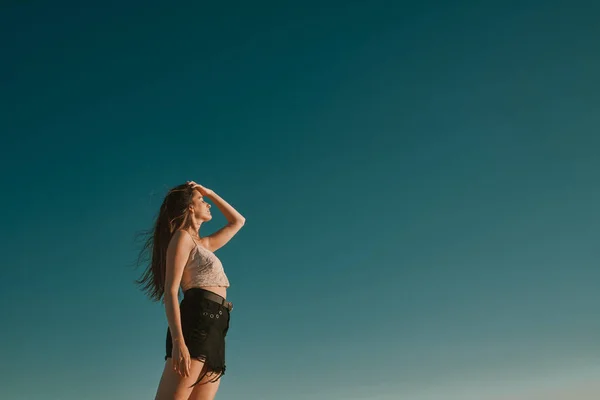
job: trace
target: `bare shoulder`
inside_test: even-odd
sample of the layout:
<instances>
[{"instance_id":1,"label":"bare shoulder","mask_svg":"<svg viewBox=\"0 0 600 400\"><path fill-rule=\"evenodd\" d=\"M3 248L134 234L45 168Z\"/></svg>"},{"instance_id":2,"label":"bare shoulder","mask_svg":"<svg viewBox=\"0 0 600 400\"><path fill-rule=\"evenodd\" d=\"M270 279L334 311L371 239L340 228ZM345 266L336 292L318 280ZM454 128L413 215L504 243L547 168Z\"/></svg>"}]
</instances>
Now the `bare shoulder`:
<instances>
[{"instance_id":1,"label":"bare shoulder","mask_svg":"<svg viewBox=\"0 0 600 400\"><path fill-rule=\"evenodd\" d=\"M176 230L170 240L169 247L174 249L178 251L186 251L188 252L196 246L193 240L190 235L185 232L181 230Z\"/></svg>"}]
</instances>

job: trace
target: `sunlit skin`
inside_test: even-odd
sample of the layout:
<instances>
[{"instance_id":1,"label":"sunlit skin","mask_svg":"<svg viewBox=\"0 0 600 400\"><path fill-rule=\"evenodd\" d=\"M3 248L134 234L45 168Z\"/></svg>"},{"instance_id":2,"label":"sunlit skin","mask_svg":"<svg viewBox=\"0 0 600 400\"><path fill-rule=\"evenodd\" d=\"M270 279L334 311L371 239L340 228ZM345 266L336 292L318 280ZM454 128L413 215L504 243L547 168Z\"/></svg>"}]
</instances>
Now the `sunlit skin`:
<instances>
[{"instance_id":1,"label":"sunlit skin","mask_svg":"<svg viewBox=\"0 0 600 400\"><path fill-rule=\"evenodd\" d=\"M211 251L215 251L210 248L209 238L203 238L199 236L199 231L203 222L207 222L212 219L211 210L210 212L211 205L205 201L201 190L199 189L195 191L192 201L192 205L190 205L190 210L192 217L192 225L187 230L201 246ZM202 288L216 293L225 298L226 298L226 287L210 287L202 287Z\"/></svg>"},{"instance_id":2,"label":"sunlit skin","mask_svg":"<svg viewBox=\"0 0 600 400\"><path fill-rule=\"evenodd\" d=\"M167 358L156 395L155 400L213 400L220 385L220 379L215 382L208 382L212 377L209 373L200 383L191 389L189 387L195 382L203 367L203 362L191 358L181 331L181 327L178 294L183 270L190 254L196 246L190 235L196 240L199 245L213 252L224 246L242 227L245 223L245 218L228 203L213 191L192 181L186 182L195 189L191 203L188 208L191 224L185 229L189 235L181 231L176 231L171 239L167 251L167 267L165 285L165 304L168 318L173 318L177 329L172 332L173 343L172 358ZM210 199L226 217L228 223L213 234L203 237L199 234L202 223L212 220L211 205L207 203L205 199ZM226 287L201 287L216 293L226 299Z\"/></svg>"}]
</instances>

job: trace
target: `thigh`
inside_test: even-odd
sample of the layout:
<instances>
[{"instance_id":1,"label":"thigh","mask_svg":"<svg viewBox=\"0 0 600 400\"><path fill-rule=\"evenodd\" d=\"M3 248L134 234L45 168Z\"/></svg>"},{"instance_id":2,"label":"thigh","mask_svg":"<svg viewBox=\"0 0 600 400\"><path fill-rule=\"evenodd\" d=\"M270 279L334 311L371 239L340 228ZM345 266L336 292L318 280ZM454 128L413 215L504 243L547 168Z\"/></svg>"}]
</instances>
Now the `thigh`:
<instances>
[{"instance_id":1,"label":"thigh","mask_svg":"<svg viewBox=\"0 0 600 400\"><path fill-rule=\"evenodd\" d=\"M203 368L204 363L196 359L192 358L189 376L183 377L176 372L173 368L172 358L168 357L166 361L157 391L155 400L188 400L193 389L191 386L195 383L199 375Z\"/></svg>"},{"instance_id":2,"label":"thigh","mask_svg":"<svg viewBox=\"0 0 600 400\"><path fill-rule=\"evenodd\" d=\"M215 397L219 387L221 381L220 377L216 382L209 382L213 376L211 373L208 373L199 384L195 386L188 400L213 400Z\"/></svg>"}]
</instances>

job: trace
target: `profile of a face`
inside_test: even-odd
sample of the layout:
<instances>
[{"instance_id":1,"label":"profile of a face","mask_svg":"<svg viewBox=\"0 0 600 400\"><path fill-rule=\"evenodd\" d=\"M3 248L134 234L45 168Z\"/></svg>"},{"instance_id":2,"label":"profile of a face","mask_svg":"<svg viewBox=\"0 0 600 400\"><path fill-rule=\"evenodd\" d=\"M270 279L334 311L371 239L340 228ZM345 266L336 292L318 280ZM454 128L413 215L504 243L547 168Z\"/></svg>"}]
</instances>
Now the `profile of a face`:
<instances>
[{"instance_id":1,"label":"profile of a face","mask_svg":"<svg viewBox=\"0 0 600 400\"><path fill-rule=\"evenodd\" d=\"M203 221L208 221L212 219L212 216L210 211L211 205L206 202L203 197L198 190L194 190L194 192L190 206L190 210L193 214L196 219Z\"/></svg>"}]
</instances>

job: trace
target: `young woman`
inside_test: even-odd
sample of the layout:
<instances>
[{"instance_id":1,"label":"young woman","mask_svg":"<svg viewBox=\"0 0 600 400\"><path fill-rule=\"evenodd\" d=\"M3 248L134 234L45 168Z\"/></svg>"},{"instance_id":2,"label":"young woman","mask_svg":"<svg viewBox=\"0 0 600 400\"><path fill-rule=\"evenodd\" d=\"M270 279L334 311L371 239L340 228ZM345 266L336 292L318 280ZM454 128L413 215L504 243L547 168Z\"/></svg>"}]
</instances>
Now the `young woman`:
<instances>
[{"instance_id":1,"label":"young woman","mask_svg":"<svg viewBox=\"0 0 600 400\"><path fill-rule=\"evenodd\" d=\"M245 218L213 191L191 181L170 190L163 201L155 225L140 254L151 253L149 264L141 279L136 281L153 301L162 301L165 305L168 326L166 340L165 366L154 400L213 400L220 384L220 378L225 372L225 339L229 326L232 304L226 300L226 290L230 285L222 265L214 252L226 244L244 225ZM205 198L211 199L223 213L228 221L224 227L209 236L201 237L199 231L202 223L212 220L210 207ZM180 286L184 294L183 300L179 303L178 293Z\"/></svg>"}]
</instances>

